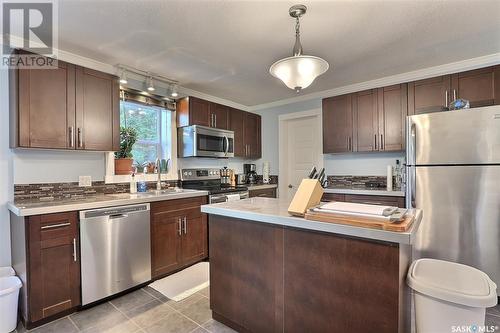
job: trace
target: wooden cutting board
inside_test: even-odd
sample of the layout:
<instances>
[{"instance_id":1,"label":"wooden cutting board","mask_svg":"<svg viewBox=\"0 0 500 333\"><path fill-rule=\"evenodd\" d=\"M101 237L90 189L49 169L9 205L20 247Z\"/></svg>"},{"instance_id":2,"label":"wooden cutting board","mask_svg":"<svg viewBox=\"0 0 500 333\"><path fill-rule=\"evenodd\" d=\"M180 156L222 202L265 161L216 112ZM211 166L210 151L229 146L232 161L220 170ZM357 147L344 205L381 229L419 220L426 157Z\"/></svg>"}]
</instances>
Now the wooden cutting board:
<instances>
[{"instance_id":1,"label":"wooden cutting board","mask_svg":"<svg viewBox=\"0 0 500 333\"><path fill-rule=\"evenodd\" d=\"M415 218L414 214L411 210L406 214L402 221L398 222L390 222L380 221L359 217L326 214L324 213L310 211L306 213L305 218L309 220L347 225L390 231L399 232L404 232L408 230L411 226Z\"/></svg>"}]
</instances>

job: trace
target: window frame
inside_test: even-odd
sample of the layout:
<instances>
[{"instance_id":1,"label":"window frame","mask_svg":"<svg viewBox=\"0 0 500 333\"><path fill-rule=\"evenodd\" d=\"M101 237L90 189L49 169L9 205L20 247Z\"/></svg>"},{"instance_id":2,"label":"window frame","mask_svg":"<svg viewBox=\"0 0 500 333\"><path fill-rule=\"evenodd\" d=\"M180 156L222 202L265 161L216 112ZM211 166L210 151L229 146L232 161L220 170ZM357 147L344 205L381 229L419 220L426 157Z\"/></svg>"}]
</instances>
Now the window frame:
<instances>
[{"instance_id":1,"label":"window frame","mask_svg":"<svg viewBox=\"0 0 500 333\"><path fill-rule=\"evenodd\" d=\"M160 153L160 156L168 156L166 145L168 145L168 140L170 139L170 155L169 172L161 175L162 181L178 180L177 165L177 135L176 114L175 110L171 110L163 106L157 105L157 103L152 103L144 102L135 98L127 99L123 98L126 92L122 92L122 100L146 106L157 108L160 113L159 117L170 116L170 138L168 136L168 128L162 128L162 120L158 121L159 143L155 144L156 146L157 154ZM131 178L131 175L115 175L114 162L115 159L114 152L105 152L105 183L117 183L130 182ZM135 176L136 181L155 181L159 178L157 174L146 174L142 173ZM164 126L168 126L169 123L168 118ZM163 131L167 131L167 134L163 135ZM170 111L163 113L163 110Z\"/></svg>"}]
</instances>

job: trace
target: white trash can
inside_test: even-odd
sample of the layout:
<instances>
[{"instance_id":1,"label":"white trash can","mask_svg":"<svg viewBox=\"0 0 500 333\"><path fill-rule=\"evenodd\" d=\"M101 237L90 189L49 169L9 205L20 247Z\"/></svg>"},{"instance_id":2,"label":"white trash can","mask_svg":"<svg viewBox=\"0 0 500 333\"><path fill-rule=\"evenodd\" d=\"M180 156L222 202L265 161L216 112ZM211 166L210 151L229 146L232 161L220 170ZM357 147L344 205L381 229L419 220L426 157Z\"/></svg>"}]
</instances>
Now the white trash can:
<instances>
[{"instance_id":1,"label":"white trash can","mask_svg":"<svg viewBox=\"0 0 500 333\"><path fill-rule=\"evenodd\" d=\"M407 277L407 283L413 290L413 296L415 307L415 324L417 333L476 332L480 332L479 327L484 327L485 317L485 308L496 306L497 302L496 284L484 272L469 266L446 261L431 259L420 259L413 262L409 269Z\"/></svg>"},{"instance_id":2,"label":"white trash can","mask_svg":"<svg viewBox=\"0 0 500 333\"><path fill-rule=\"evenodd\" d=\"M6 267L0 267L0 279L1 277L14 276L15 274L15 272L13 268L8 266L4 266Z\"/></svg>"},{"instance_id":3,"label":"white trash can","mask_svg":"<svg viewBox=\"0 0 500 333\"><path fill-rule=\"evenodd\" d=\"M18 312L18 305L19 291L22 285L22 284L19 278L15 276L11 276L7 277L0 277L0 333L5 333L10 332L16 329L17 324Z\"/></svg>"}]
</instances>

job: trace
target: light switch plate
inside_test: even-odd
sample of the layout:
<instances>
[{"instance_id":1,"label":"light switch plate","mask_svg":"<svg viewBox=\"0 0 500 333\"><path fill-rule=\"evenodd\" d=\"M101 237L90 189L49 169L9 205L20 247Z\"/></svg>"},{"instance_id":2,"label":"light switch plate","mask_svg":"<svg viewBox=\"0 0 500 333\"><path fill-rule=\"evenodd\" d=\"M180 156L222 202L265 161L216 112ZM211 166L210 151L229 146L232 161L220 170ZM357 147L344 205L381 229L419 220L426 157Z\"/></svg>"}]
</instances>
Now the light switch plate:
<instances>
[{"instance_id":1,"label":"light switch plate","mask_svg":"<svg viewBox=\"0 0 500 333\"><path fill-rule=\"evenodd\" d=\"M79 186L82 187L88 187L92 185L92 180L91 176L79 176Z\"/></svg>"}]
</instances>

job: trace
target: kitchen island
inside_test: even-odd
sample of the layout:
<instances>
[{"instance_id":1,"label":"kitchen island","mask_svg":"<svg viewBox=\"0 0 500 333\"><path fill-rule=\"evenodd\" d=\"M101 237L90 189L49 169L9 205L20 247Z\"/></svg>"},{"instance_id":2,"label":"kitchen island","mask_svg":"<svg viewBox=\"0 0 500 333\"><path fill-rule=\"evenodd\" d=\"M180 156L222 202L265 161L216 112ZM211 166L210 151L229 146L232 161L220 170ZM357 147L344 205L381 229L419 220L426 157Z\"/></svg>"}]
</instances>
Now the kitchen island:
<instances>
[{"instance_id":1,"label":"kitchen island","mask_svg":"<svg viewBox=\"0 0 500 333\"><path fill-rule=\"evenodd\" d=\"M399 233L337 224L312 221L290 216L287 212L288 202L282 199L260 198L252 198L239 201L202 206L202 212L209 213L210 297L213 318L241 332L408 332L410 325L410 295L405 283L406 272L411 261L411 246L421 219L421 211L413 211L417 218L409 231Z\"/></svg>"}]
</instances>

